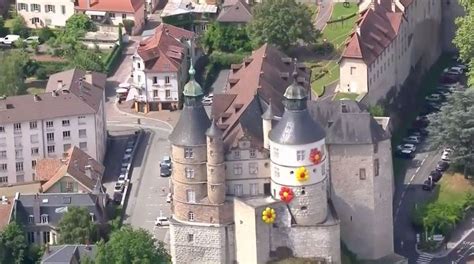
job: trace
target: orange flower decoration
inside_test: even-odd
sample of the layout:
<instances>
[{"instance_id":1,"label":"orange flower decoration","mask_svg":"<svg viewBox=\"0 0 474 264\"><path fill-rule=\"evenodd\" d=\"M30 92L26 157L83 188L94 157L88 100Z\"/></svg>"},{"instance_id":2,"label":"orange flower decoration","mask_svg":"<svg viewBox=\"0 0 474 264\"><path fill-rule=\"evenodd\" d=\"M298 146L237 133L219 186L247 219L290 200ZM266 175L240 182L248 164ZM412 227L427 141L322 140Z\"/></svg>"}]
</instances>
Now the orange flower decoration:
<instances>
[{"instance_id":1,"label":"orange flower decoration","mask_svg":"<svg viewBox=\"0 0 474 264\"><path fill-rule=\"evenodd\" d=\"M307 181L309 178L309 174L308 170L304 167L301 167L297 169L295 174L298 181L303 182Z\"/></svg>"},{"instance_id":2,"label":"orange flower decoration","mask_svg":"<svg viewBox=\"0 0 474 264\"><path fill-rule=\"evenodd\" d=\"M282 187L279 192L280 198L283 202L287 203L287 204L291 202L291 201L294 197L294 193L291 188L287 187Z\"/></svg>"},{"instance_id":3,"label":"orange flower decoration","mask_svg":"<svg viewBox=\"0 0 474 264\"><path fill-rule=\"evenodd\" d=\"M312 149L310 153L310 160L313 164L317 165L317 164L321 163L322 157L322 153L316 148L314 149Z\"/></svg>"},{"instance_id":4,"label":"orange flower decoration","mask_svg":"<svg viewBox=\"0 0 474 264\"><path fill-rule=\"evenodd\" d=\"M263 211L262 212L262 219L265 223L270 224L271 224L275 221L276 217L276 213L274 209L269 207L268 207Z\"/></svg>"}]
</instances>

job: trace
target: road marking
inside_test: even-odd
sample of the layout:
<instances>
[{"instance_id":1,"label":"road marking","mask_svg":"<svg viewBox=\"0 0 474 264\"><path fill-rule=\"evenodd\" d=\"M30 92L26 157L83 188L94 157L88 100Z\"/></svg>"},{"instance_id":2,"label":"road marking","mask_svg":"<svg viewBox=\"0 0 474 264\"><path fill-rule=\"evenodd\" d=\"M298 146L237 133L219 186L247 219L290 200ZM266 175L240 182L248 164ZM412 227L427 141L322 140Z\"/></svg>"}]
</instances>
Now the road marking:
<instances>
[{"instance_id":1,"label":"road marking","mask_svg":"<svg viewBox=\"0 0 474 264\"><path fill-rule=\"evenodd\" d=\"M420 165L420 168L422 166L426 159L426 156L422 161Z\"/></svg>"}]
</instances>

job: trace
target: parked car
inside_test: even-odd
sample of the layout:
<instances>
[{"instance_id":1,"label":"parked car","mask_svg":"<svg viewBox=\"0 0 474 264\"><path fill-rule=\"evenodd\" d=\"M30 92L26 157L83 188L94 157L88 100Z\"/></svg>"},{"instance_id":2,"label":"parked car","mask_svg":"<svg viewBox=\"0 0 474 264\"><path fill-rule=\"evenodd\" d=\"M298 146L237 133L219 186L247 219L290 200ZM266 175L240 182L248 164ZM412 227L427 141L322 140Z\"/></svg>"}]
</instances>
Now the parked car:
<instances>
[{"instance_id":1,"label":"parked car","mask_svg":"<svg viewBox=\"0 0 474 264\"><path fill-rule=\"evenodd\" d=\"M449 162L450 160L450 156L452 153L452 149L448 148L444 150L443 151L443 152L441 156L441 160L444 161Z\"/></svg>"},{"instance_id":2,"label":"parked car","mask_svg":"<svg viewBox=\"0 0 474 264\"><path fill-rule=\"evenodd\" d=\"M118 178L118 181L116 182L123 184L125 183L126 175L124 174L120 174Z\"/></svg>"},{"instance_id":3,"label":"parked car","mask_svg":"<svg viewBox=\"0 0 474 264\"><path fill-rule=\"evenodd\" d=\"M432 180L436 183L437 182L441 179L442 175L443 174L439 171L435 170L433 172L432 170L429 176L431 176Z\"/></svg>"},{"instance_id":4,"label":"parked car","mask_svg":"<svg viewBox=\"0 0 474 264\"><path fill-rule=\"evenodd\" d=\"M122 183L116 182L116 184L114 186L114 192L117 192L122 193L124 190L124 184Z\"/></svg>"},{"instance_id":5,"label":"parked car","mask_svg":"<svg viewBox=\"0 0 474 264\"><path fill-rule=\"evenodd\" d=\"M171 168L166 166L164 166L160 168L160 176L163 177L167 177L171 176Z\"/></svg>"},{"instance_id":6,"label":"parked car","mask_svg":"<svg viewBox=\"0 0 474 264\"><path fill-rule=\"evenodd\" d=\"M170 156L164 156L161 162L160 163L160 167L171 167L172 165Z\"/></svg>"},{"instance_id":7,"label":"parked car","mask_svg":"<svg viewBox=\"0 0 474 264\"><path fill-rule=\"evenodd\" d=\"M127 147L125 150L125 154L132 154L130 153L134 150L133 149L132 147Z\"/></svg>"},{"instance_id":8,"label":"parked car","mask_svg":"<svg viewBox=\"0 0 474 264\"><path fill-rule=\"evenodd\" d=\"M172 194L170 193L168 193L166 200L167 203L171 203L172 199Z\"/></svg>"},{"instance_id":9,"label":"parked car","mask_svg":"<svg viewBox=\"0 0 474 264\"><path fill-rule=\"evenodd\" d=\"M8 35L3 38L0 38L0 42L1 44L10 45L14 44L14 42L18 40L19 38L20 40L20 36L18 35Z\"/></svg>"},{"instance_id":10,"label":"parked car","mask_svg":"<svg viewBox=\"0 0 474 264\"><path fill-rule=\"evenodd\" d=\"M155 221L155 226L169 226L169 219L166 217L165 217L159 216L161 217L157 217Z\"/></svg>"},{"instance_id":11,"label":"parked car","mask_svg":"<svg viewBox=\"0 0 474 264\"><path fill-rule=\"evenodd\" d=\"M464 73L467 69L467 66L464 64L461 63L457 64L453 67L451 68L458 68L462 70Z\"/></svg>"},{"instance_id":12,"label":"parked car","mask_svg":"<svg viewBox=\"0 0 474 264\"><path fill-rule=\"evenodd\" d=\"M453 84L457 83L457 78L453 78L455 77L451 75L444 75L443 73L443 77L442 75L439 81L442 84Z\"/></svg>"},{"instance_id":13,"label":"parked car","mask_svg":"<svg viewBox=\"0 0 474 264\"><path fill-rule=\"evenodd\" d=\"M402 144L404 145L399 145L398 144L397 149L401 151L402 150L409 150L413 152L417 151L416 150L416 146L413 144Z\"/></svg>"},{"instance_id":14,"label":"parked car","mask_svg":"<svg viewBox=\"0 0 474 264\"><path fill-rule=\"evenodd\" d=\"M401 150L397 150L395 153L397 157L404 159L413 159L415 156L415 151L413 151L408 149L405 149Z\"/></svg>"},{"instance_id":15,"label":"parked car","mask_svg":"<svg viewBox=\"0 0 474 264\"><path fill-rule=\"evenodd\" d=\"M438 102L444 99L440 96L442 95L436 94L432 94L425 97L426 102L427 101L432 102Z\"/></svg>"},{"instance_id":16,"label":"parked car","mask_svg":"<svg viewBox=\"0 0 474 264\"><path fill-rule=\"evenodd\" d=\"M113 196L113 200L116 204L120 204L123 196L124 195L120 192L114 192Z\"/></svg>"},{"instance_id":17,"label":"parked car","mask_svg":"<svg viewBox=\"0 0 474 264\"><path fill-rule=\"evenodd\" d=\"M415 135L420 134L418 135L424 136L425 136L425 137L429 135L429 131L427 129L423 128L412 128L408 130L408 133Z\"/></svg>"},{"instance_id":18,"label":"parked car","mask_svg":"<svg viewBox=\"0 0 474 264\"><path fill-rule=\"evenodd\" d=\"M202 100L202 104L206 106L212 105L213 101L213 99L211 98L203 98Z\"/></svg>"},{"instance_id":19,"label":"parked car","mask_svg":"<svg viewBox=\"0 0 474 264\"><path fill-rule=\"evenodd\" d=\"M461 74L463 74L467 68L466 65L461 64L457 64L459 65L456 65L450 68L451 71L458 72Z\"/></svg>"},{"instance_id":20,"label":"parked car","mask_svg":"<svg viewBox=\"0 0 474 264\"><path fill-rule=\"evenodd\" d=\"M456 67L452 67L444 69L443 73L451 75L461 75L463 73L461 69Z\"/></svg>"},{"instance_id":21,"label":"parked car","mask_svg":"<svg viewBox=\"0 0 474 264\"><path fill-rule=\"evenodd\" d=\"M439 161L437 165L436 170L442 172L446 171L449 167L449 163L445 161Z\"/></svg>"},{"instance_id":22,"label":"parked car","mask_svg":"<svg viewBox=\"0 0 474 264\"><path fill-rule=\"evenodd\" d=\"M434 186L434 183L431 177L430 177L424 181L422 188L424 190L430 191L433 190Z\"/></svg>"},{"instance_id":23,"label":"parked car","mask_svg":"<svg viewBox=\"0 0 474 264\"><path fill-rule=\"evenodd\" d=\"M34 43L40 43L40 40L38 36L31 36L27 38L23 41L29 44Z\"/></svg>"},{"instance_id":24,"label":"parked car","mask_svg":"<svg viewBox=\"0 0 474 264\"><path fill-rule=\"evenodd\" d=\"M403 138L403 142L411 144L417 144L421 143L421 138L417 136L410 136Z\"/></svg>"},{"instance_id":25,"label":"parked car","mask_svg":"<svg viewBox=\"0 0 474 264\"><path fill-rule=\"evenodd\" d=\"M127 143L127 148L133 148L133 147L135 143L135 140L136 139L132 138L128 140Z\"/></svg>"}]
</instances>

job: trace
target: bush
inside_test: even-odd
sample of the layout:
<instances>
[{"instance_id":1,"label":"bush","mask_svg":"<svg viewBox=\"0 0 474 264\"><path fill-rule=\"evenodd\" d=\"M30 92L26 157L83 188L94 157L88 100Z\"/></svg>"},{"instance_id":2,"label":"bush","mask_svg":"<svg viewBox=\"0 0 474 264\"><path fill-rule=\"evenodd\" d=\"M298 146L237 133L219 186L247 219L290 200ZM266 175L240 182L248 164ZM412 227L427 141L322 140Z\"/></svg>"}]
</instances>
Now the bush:
<instances>
[{"instance_id":1,"label":"bush","mask_svg":"<svg viewBox=\"0 0 474 264\"><path fill-rule=\"evenodd\" d=\"M48 27L43 27L45 28L41 28L38 32L38 36L40 40L40 41L45 42L52 38L55 38L56 36L56 35L53 30L52 30Z\"/></svg>"},{"instance_id":2,"label":"bush","mask_svg":"<svg viewBox=\"0 0 474 264\"><path fill-rule=\"evenodd\" d=\"M44 80L48 79L48 75L45 69L46 68L38 68L36 71L36 78L39 80Z\"/></svg>"},{"instance_id":3,"label":"bush","mask_svg":"<svg viewBox=\"0 0 474 264\"><path fill-rule=\"evenodd\" d=\"M43 69L45 72L47 76L62 71L72 68L67 62L38 62L39 66L38 70ZM38 75L38 72L36 72L36 75Z\"/></svg>"},{"instance_id":4,"label":"bush","mask_svg":"<svg viewBox=\"0 0 474 264\"><path fill-rule=\"evenodd\" d=\"M246 54L234 53L228 53L218 52L216 51L211 54L209 60L210 58L210 63L220 67L224 67L228 68L229 67L233 64L242 63L243 60L246 56Z\"/></svg>"},{"instance_id":5,"label":"bush","mask_svg":"<svg viewBox=\"0 0 474 264\"><path fill-rule=\"evenodd\" d=\"M126 19L124 20L123 21L123 25L125 29L127 34L130 35L132 35L132 30L135 25L135 22L132 20Z\"/></svg>"},{"instance_id":6,"label":"bush","mask_svg":"<svg viewBox=\"0 0 474 264\"><path fill-rule=\"evenodd\" d=\"M29 33L29 29L26 27L26 23L23 17L19 15L18 15L13 18L11 29L11 33L16 35L20 35L20 37L25 38L27 38Z\"/></svg>"},{"instance_id":7,"label":"bush","mask_svg":"<svg viewBox=\"0 0 474 264\"><path fill-rule=\"evenodd\" d=\"M375 117L380 117L385 115L385 111L382 105L376 104L378 105L369 106L368 109L370 114Z\"/></svg>"},{"instance_id":8,"label":"bush","mask_svg":"<svg viewBox=\"0 0 474 264\"><path fill-rule=\"evenodd\" d=\"M116 45L113 50L110 54L106 61L105 66L105 70L107 74L110 74L112 72L116 65L122 53L122 45Z\"/></svg>"}]
</instances>

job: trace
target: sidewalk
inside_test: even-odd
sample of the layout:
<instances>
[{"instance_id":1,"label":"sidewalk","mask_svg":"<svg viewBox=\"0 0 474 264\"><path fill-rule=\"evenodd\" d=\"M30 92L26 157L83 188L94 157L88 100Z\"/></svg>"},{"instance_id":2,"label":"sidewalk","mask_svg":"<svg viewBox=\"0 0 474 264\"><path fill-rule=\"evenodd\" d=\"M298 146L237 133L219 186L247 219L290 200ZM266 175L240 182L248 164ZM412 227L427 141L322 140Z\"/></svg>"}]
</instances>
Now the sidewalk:
<instances>
[{"instance_id":1,"label":"sidewalk","mask_svg":"<svg viewBox=\"0 0 474 264\"><path fill-rule=\"evenodd\" d=\"M175 126L179 118L181 111L177 110L178 111L161 110L163 111L152 111L146 114L135 112L132 108L132 101L124 102L120 104L114 103L117 112L133 117L153 120L161 123L165 123L171 130Z\"/></svg>"}]
</instances>

